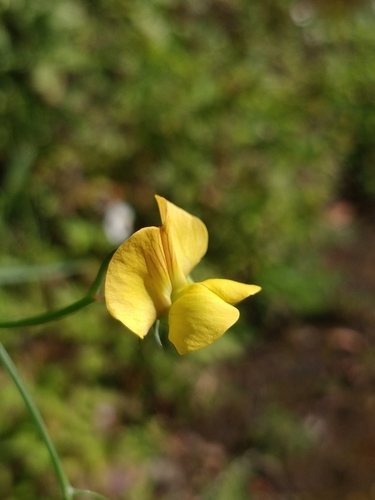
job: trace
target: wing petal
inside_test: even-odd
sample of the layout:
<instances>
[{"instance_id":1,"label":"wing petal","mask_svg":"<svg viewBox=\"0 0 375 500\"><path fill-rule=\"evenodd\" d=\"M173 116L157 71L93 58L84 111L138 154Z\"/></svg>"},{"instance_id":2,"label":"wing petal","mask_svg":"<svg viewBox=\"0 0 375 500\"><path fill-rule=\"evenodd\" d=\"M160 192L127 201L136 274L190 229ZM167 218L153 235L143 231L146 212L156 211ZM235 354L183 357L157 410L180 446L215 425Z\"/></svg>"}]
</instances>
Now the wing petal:
<instances>
[{"instance_id":1,"label":"wing petal","mask_svg":"<svg viewBox=\"0 0 375 500\"><path fill-rule=\"evenodd\" d=\"M262 288L256 285L251 285L245 284L230 280L224 279L208 279L200 283L205 286L221 298L226 302L230 304L235 304L243 300L251 295L258 293Z\"/></svg>"}]
</instances>

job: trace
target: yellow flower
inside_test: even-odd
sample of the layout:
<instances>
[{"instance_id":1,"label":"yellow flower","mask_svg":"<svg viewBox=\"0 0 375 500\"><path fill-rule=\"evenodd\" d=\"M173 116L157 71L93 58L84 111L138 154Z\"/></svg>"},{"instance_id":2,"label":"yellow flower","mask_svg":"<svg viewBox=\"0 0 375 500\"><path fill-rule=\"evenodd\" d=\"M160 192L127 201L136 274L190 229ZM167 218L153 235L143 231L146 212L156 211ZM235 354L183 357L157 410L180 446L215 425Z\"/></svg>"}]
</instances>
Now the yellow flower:
<instances>
[{"instance_id":1,"label":"yellow flower","mask_svg":"<svg viewBox=\"0 0 375 500\"><path fill-rule=\"evenodd\" d=\"M143 339L158 317L168 317L169 329L169 339L181 355L210 344L219 337L239 319L239 310L232 306L247 297L260 291L260 286L248 285L225 279L209 279L199 283L189 283L188 276L207 251L208 235L206 227L202 221L159 196L156 196L162 222L162 227L147 227L136 232L118 248L109 264L106 278L105 291L106 304L110 314L120 321L131 331Z\"/></svg>"}]
</instances>

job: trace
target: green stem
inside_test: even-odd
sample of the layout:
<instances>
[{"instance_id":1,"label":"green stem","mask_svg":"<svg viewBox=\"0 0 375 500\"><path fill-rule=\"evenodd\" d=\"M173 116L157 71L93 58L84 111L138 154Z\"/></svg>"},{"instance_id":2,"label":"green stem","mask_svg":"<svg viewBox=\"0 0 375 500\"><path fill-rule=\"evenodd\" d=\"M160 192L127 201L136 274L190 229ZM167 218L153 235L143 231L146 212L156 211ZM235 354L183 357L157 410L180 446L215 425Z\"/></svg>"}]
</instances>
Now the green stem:
<instances>
[{"instance_id":1,"label":"green stem","mask_svg":"<svg viewBox=\"0 0 375 500\"><path fill-rule=\"evenodd\" d=\"M41 415L32 398L21 378L16 367L0 341L0 359L5 369L16 386L35 424L43 441L47 447L54 470L60 486L63 500L70 500L79 495L87 495L97 500L108 500L108 498L98 493L88 490L84 490L73 488L65 474L61 462Z\"/></svg>"},{"instance_id":2,"label":"green stem","mask_svg":"<svg viewBox=\"0 0 375 500\"><path fill-rule=\"evenodd\" d=\"M88 495L97 500L108 500L107 498L95 492L76 489L71 486L68 479L65 474L60 460L40 413L22 380L15 366L1 342L0 343L0 360L4 367L16 386L48 450L61 490L63 500L73 500L73 497L80 495ZM96 301L104 275L114 251L105 258L100 267L94 282L87 295L78 301L68 306L58 310L44 313L31 317L13 321L6 321L0 322L0 328L12 328L42 324L62 317L75 312L91 303Z\"/></svg>"},{"instance_id":3,"label":"green stem","mask_svg":"<svg viewBox=\"0 0 375 500\"><path fill-rule=\"evenodd\" d=\"M34 316L17 320L4 321L0 322L0 328L15 328L25 326L29 326L38 325L52 321L73 313L81 309L86 306L95 301L95 298L91 297L88 295L76 302L68 306L58 310L44 313Z\"/></svg>"},{"instance_id":4,"label":"green stem","mask_svg":"<svg viewBox=\"0 0 375 500\"><path fill-rule=\"evenodd\" d=\"M63 500L71 500L73 496L74 490L70 484L64 472L58 455L42 418L34 402L22 380L13 362L9 356L2 343L0 343L0 358L4 367L16 386L42 438L47 448L62 492Z\"/></svg>"},{"instance_id":5,"label":"green stem","mask_svg":"<svg viewBox=\"0 0 375 500\"><path fill-rule=\"evenodd\" d=\"M0 328L15 328L25 326L37 325L52 321L73 313L96 301L98 292L99 292L102 280L114 251L105 258L100 267L94 282L86 296L70 305L59 310L46 312L39 315L34 316L17 320L0 321Z\"/></svg>"}]
</instances>

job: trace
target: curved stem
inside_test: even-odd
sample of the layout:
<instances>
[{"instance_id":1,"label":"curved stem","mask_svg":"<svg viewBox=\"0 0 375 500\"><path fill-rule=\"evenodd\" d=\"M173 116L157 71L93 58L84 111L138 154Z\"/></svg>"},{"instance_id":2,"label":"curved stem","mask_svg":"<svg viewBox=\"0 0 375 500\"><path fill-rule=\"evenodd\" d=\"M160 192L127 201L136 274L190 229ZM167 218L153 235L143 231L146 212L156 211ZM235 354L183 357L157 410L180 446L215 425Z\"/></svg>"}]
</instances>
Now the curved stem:
<instances>
[{"instance_id":1,"label":"curved stem","mask_svg":"<svg viewBox=\"0 0 375 500\"><path fill-rule=\"evenodd\" d=\"M75 312L95 301L95 299L87 295L87 296L72 304L59 310L42 313L42 314L18 320L2 321L0 323L0 328L15 328L25 326L30 326L37 325L52 321L58 319Z\"/></svg>"},{"instance_id":2,"label":"curved stem","mask_svg":"<svg viewBox=\"0 0 375 500\"><path fill-rule=\"evenodd\" d=\"M71 500L74 490L70 484L64 472L58 455L40 413L22 380L13 362L9 356L2 343L0 343L0 359L4 367L16 386L41 436L41 437L47 448L61 489L63 500Z\"/></svg>"},{"instance_id":3,"label":"curved stem","mask_svg":"<svg viewBox=\"0 0 375 500\"><path fill-rule=\"evenodd\" d=\"M107 269L109 263L112 257L116 251L116 249L115 249L106 256L101 265L98 272L93 284L90 289L88 295L92 296L93 297L99 292L103 277Z\"/></svg>"},{"instance_id":4,"label":"curved stem","mask_svg":"<svg viewBox=\"0 0 375 500\"><path fill-rule=\"evenodd\" d=\"M41 415L20 376L15 365L9 356L2 343L0 341L0 361L16 386L48 450L61 490L63 500L71 500L78 495L88 495L97 500L109 500L98 493L87 490L80 490L72 487L64 471L60 460ZM44 313L32 317L11 321L4 321L0 322L0 328L12 328L42 324L62 317L77 311L97 300L97 295L110 260L114 251L105 258L100 267L94 282L86 296L70 305L58 310Z\"/></svg>"},{"instance_id":5,"label":"curved stem","mask_svg":"<svg viewBox=\"0 0 375 500\"><path fill-rule=\"evenodd\" d=\"M96 297L99 291L103 277L114 252L113 251L104 259L100 267L94 282L86 296L70 305L58 310L46 312L39 315L34 316L17 320L0 321L0 328L15 328L25 326L37 325L52 321L73 313L96 301Z\"/></svg>"}]
</instances>

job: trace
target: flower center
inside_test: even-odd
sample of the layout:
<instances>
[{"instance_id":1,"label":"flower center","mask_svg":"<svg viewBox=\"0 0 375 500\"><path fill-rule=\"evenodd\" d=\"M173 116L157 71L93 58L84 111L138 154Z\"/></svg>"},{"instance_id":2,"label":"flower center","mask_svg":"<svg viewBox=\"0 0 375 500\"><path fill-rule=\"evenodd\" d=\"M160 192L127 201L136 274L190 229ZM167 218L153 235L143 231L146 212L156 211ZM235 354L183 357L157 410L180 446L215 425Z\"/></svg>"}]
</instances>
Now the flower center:
<instances>
[{"instance_id":1,"label":"flower center","mask_svg":"<svg viewBox=\"0 0 375 500\"><path fill-rule=\"evenodd\" d=\"M177 300L186 292L190 285L188 284L189 285L185 285L172 290L171 296L171 300L173 304L176 300Z\"/></svg>"}]
</instances>

